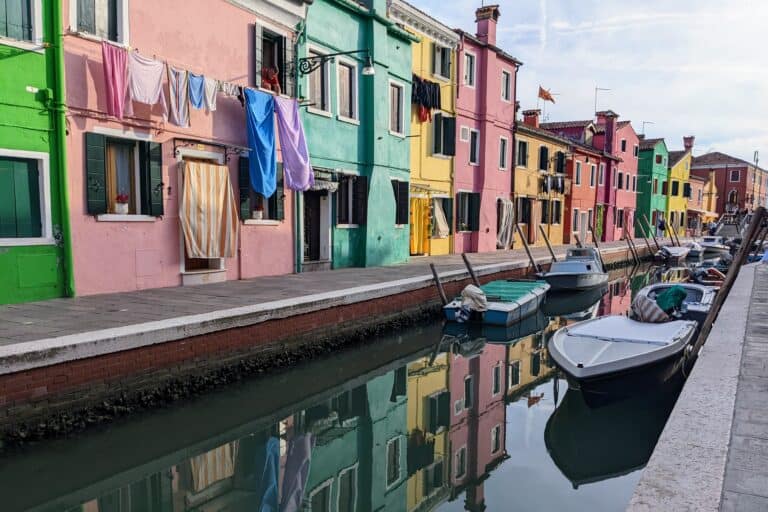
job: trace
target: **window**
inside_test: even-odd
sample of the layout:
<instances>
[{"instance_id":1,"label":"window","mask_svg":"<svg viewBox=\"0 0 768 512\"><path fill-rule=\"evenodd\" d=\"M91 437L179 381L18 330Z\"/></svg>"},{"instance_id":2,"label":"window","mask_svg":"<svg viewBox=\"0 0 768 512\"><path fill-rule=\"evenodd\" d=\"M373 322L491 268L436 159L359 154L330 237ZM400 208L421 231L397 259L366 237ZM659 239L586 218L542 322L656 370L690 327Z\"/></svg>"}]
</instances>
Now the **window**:
<instances>
[{"instance_id":1,"label":"window","mask_svg":"<svg viewBox=\"0 0 768 512\"><path fill-rule=\"evenodd\" d=\"M466 126L462 126L460 132L460 140L463 142L469 142L470 136L470 128Z\"/></svg>"},{"instance_id":2,"label":"window","mask_svg":"<svg viewBox=\"0 0 768 512\"><path fill-rule=\"evenodd\" d=\"M455 156L455 150L456 146L455 142L456 132L456 118L446 116L441 113L435 113L433 119L433 155Z\"/></svg>"},{"instance_id":3,"label":"window","mask_svg":"<svg viewBox=\"0 0 768 512\"><path fill-rule=\"evenodd\" d=\"M652 191L653 194L658 194L658 178L654 178L653 180Z\"/></svg>"},{"instance_id":4,"label":"window","mask_svg":"<svg viewBox=\"0 0 768 512\"><path fill-rule=\"evenodd\" d=\"M680 195L680 182L675 180L674 179L671 183L671 196L676 196Z\"/></svg>"},{"instance_id":5,"label":"window","mask_svg":"<svg viewBox=\"0 0 768 512\"><path fill-rule=\"evenodd\" d=\"M284 184L283 163L277 163L276 183L276 192L268 198L264 198L261 194L256 193L251 186L248 159L241 157L239 163L239 167L240 207L242 220L250 219L269 220L275 220L280 221L284 220Z\"/></svg>"},{"instance_id":6,"label":"window","mask_svg":"<svg viewBox=\"0 0 768 512\"><path fill-rule=\"evenodd\" d=\"M338 483L339 487L338 492L338 512L353 512L357 510L357 495L357 465L341 472L338 479Z\"/></svg>"},{"instance_id":7,"label":"window","mask_svg":"<svg viewBox=\"0 0 768 512\"><path fill-rule=\"evenodd\" d=\"M512 361L508 366L508 386L510 389L520 384L520 361Z\"/></svg>"},{"instance_id":8,"label":"window","mask_svg":"<svg viewBox=\"0 0 768 512\"><path fill-rule=\"evenodd\" d=\"M594 227L594 213L592 209L589 209L588 212L588 226L586 227L591 228L593 225Z\"/></svg>"},{"instance_id":9,"label":"window","mask_svg":"<svg viewBox=\"0 0 768 512\"><path fill-rule=\"evenodd\" d=\"M573 210L572 227L572 231L575 232L580 230L580 222L579 209L575 208Z\"/></svg>"},{"instance_id":10,"label":"window","mask_svg":"<svg viewBox=\"0 0 768 512\"><path fill-rule=\"evenodd\" d=\"M401 458L400 437L395 437L387 443L387 487L390 487L399 481L401 472Z\"/></svg>"},{"instance_id":11,"label":"window","mask_svg":"<svg viewBox=\"0 0 768 512\"><path fill-rule=\"evenodd\" d=\"M689 183L683 183L683 197L686 198L690 199L692 196L692 191L691 184Z\"/></svg>"},{"instance_id":12,"label":"window","mask_svg":"<svg viewBox=\"0 0 768 512\"><path fill-rule=\"evenodd\" d=\"M0 37L5 37L22 41L31 41L34 39L33 28L32 0L0 0Z\"/></svg>"},{"instance_id":13,"label":"window","mask_svg":"<svg viewBox=\"0 0 768 512\"><path fill-rule=\"evenodd\" d=\"M624 173L620 171L618 173L618 189L620 190L624 188Z\"/></svg>"},{"instance_id":14,"label":"window","mask_svg":"<svg viewBox=\"0 0 768 512\"><path fill-rule=\"evenodd\" d=\"M619 228L623 228L624 220L624 210L622 209L616 209L616 227Z\"/></svg>"},{"instance_id":15,"label":"window","mask_svg":"<svg viewBox=\"0 0 768 512\"><path fill-rule=\"evenodd\" d=\"M541 171L547 171L549 168L549 151L548 147L544 146L540 146L539 155L539 164L538 169Z\"/></svg>"},{"instance_id":16,"label":"window","mask_svg":"<svg viewBox=\"0 0 768 512\"><path fill-rule=\"evenodd\" d=\"M288 70L286 63L293 63L293 45L285 36L265 28L258 24L254 24L255 51L256 61L254 67L256 74L255 84L261 88L278 94L295 95L294 76Z\"/></svg>"},{"instance_id":17,"label":"window","mask_svg":"<svg viewBox=\"0 0 768 512\"><path fill-rule=\"evenodd\" d=\"M333 481L334 480L330 479L311 492L309 496L309 509L313 512L330 512L331 508L331 489Z\"/></svg>"},{"instance_id":18,"label":"window","mask_svg":"<svg viewBox=\"0 0 768 512\"><path fill-rule=\"evenodd\" d=\"M552 213L551 224L560 224L562 217L562 202L559 200L552 200Z\"/></svg>"},{"instance_id":19,"label":"window","mask_svg":"<svg viewBox=\"0 0 768 512\"><path fill-rule=\"evenodd\" d=\"M475 87L475 79L476 73L475 64L476 60L474 55L469 53L465 53L464 66L464 84L470 87Z\"/></svg>"},{"instance_id":20,"label":"window","mask_svg":"<svg viewBox=\"0 0 768 512\"><path fill-rule=\"evenodd\" d=\"M395 225L399 225L403 226L409 224L409 182L393 180L392 184L395 200Z\"/></svg>"},{"instance_id":21,"label":"window","mask_svg":"<svg viewBox=\"0 0 768 512\"><path fill-rule=\"evenodd\" d=\"M594 187L596 183L596 179L597 169L595 165L594 164L590 166L590 187Z\"/></svg>"},{"instance_id":22,"label":"window","mask_svg":"<svg viewBox=\"0 0 768 512\"><path fill-rule=\"evenodd\" d=\"M424 470L424 478L423 482L424 486L424 493L427 497L431 495L437 490L443 487L444 483L444 464L443 460L439 460Z\"/></svg>"},{"instance_id":23,"label":"window","mask_svg":"<svg viewBox=\"0 0 768 512\"><path fill-rule=\"evenodd\" d=\"M389 124L391 133L401 136L404 135L404 122L403 113L404 109L403 100L403 86L395 83L390 83L390 120Z\"/></svg>"},{"instance_id":24,"label":"window","mask_svg":"<svg viewBox=\"0 0 768 512\"><path fill-rule=\"evenodd\" d=\"M614 189L617 188L617 173L614 172L613 175L613 182L612 184Z\"/></svg>"},{"instance_id":25,"label":"window","mask_svg":"<svg viewBox=\"0 0 768 512\"><path fill-rule=\"evenodd\" d=\"M566 156L564 152L558 151L555 158L555 172L559 174L565 174L566 166Z\"/></svg>"},{"instance_id":26,"label":"window","mask_svg":"<svg viewBox=\"0 0 768 512\"><path fill-rule=\"evenodd\" d=\"M550 210L550 202L547 200L541 200L541 224L550 224L549 218Z\"/></svg>"},{"instance_id":27,"label":"window","mask_svg":"<svg viewBox=\"0 0 768 512\"><path fill-rule=\"evenodd\" d=\"M501 390L501 367L502 366L498 365L493 367L492 382L492 395L497 395Z\"/></svg>"},{"instance_id":28,"label":"window","mask_svg":"<svg viewBox=\"0 0 768 512\"><path fill-rule=\"evenodd\" d=\"M626 152L627 147L627 143L626 139L622 139L621 142L621 150L622 152Z\"/></svg>"},{"instance_id":29,"label":"window","mask_svg":"<svg viewBox=\"0 0 768 512\"><path fill-rule=\"evenodd\" d=\"M457 231L479 231L480 193L475 193L459 192L456 201L457 210L456 227Z\"/></svg>"},{"instance_id":30,"label":"window","mask_svg":"<svg viewBox=\"0 0 768 512\"><path fill-rule=\"evenodd\" d=\"M575 185L581 185L582 171L582 163L577 161L576 163L574 181Z\"/></svg>"},{"instance_id":31,"label":"window","mask_svg":"<svg viewBox=\"0 0 768 512\"><path fill-rule=\"evenodd\" d=\"M450 425L450 391L444 391L433 395L428 398L429 412L428 431L433 434L438 432L441 429L447 429Z\"/></svg>"},{"instance_id":32,"label":"window","mask_svg":"<svg viewBox=\"0 0 768 512\"><path fill-rule=\"evenodd\" d=\"M638 145L634 145L633 152L634 157L637 158L638 158L639 154L639 147Z\"/></svg>"},{"instance_id":33,"label":"window","mask_svg":"<svg viewBox=\"0 0 768 512\"><path fill-rule=\"evenodd\" d=\"M604 183L605 168L605 164L601 163L599 167L599 170L598 182L601 187Z\"/></svg>"},{"instance_id":34,"label":"window","mask_svg":"<svg viewBox=\"0 0 768 512\"><path fill-rule=\"evenodd\" d=\"M491 453L494 454L500 450L501 446L501 426L496 424L491 431Z\"/></svg>"},{"instance_id":35,"label":"window","mask_svg":"<svg viewBox=\"0 0 768 512\"><path fill-rule=\"evenodd\" d=\"M464 379L464 408L469 409L473 407L474 400L473 385L473 377L469 376Z\"/></svg>"},{"instance_id":36,"label":"window","mask_svg":"<svg viewBox=\"0 0 768 512\"><path fill-rule=\"evenodd\" d=\"M632 177L632 191L636 191L637 189L637 177L638 176L634 175Z\"/></svg>"},{"instance_id":37,"label":"window","mask_svg":"<svg viewBox=\"0 0 768 512\"><path fill-rule=\"evenodd\" d=\"M703 200L703 191L704 190L700 189L698 191L698 203L701 204Z\"/></svg>"},{"instance_id":38,"label":"window","mask_svg":"<svg viewBox=\"0 0 768 512\"><path fill-rule=\"evenodd\" d=\"M480 132L471 128L470 133L470 148L469 165L479 165L480 145Z\"/></svg>"},{"instance_id":39,"label":"window","mask_svg":"<svg viewBox=\"0 0 768 512\"><path fill-rule=\"evenodd\" d=\"M446 47L442 47L438 45L434 45L433 64L433 74L446 79L451 79L451 49Z\"/></svg>"},{"instance_id":40,"label":"window","mask_svg":"<svg viewBox=\"0 0 768 512\"><path fill-rule=\"evenodd\" d=\"M730 173L730 182L739 182L740 180L740 170L732 170Z\"/></svg>"},{"instance_id":41,"label":"window","mask_svg":"<svg viewBox=\"0 0 768 512\"><path fill-rule=\"evenodd\" d=\"M326 61L308 75L308 86L309 90L308 99L310 103L310 110L314 110L322 112L330 112L329 75L330 64ZM308 53L308 58L319 57L323 55L311 49Z\"/></svg>"},{"instance_id":42,"label":"window","mask_svg":"<svg viewBox=\"0 0 768 512\"><path fill-rule=\"evenodd\" d=\"M528 142L520 140L517 147L517 166L526 167L528 159Z\"/></svg>"},{"instance_id":43,"label":"window","mask_svg":"<svg viewBox=\"0 0 768 512\"><path fill-rule=\"evenodd\" d=\"M668 193L668 182L664 181L663 183L662 181L662 195L667 195Z\"/></svg>"},{"instance_id":44,"label":"window","mask_svg":"<svg viewBox=\"0 0 768 512\"><path fill-rule=\"evenodd\" d=\"M451 198L444 197L433 198L433 216L436 222L432 222L432 231L431 236L434 238L445 238L453 232L453 202ZM440 225L443 223L437 221L438 216L444 218L448 227L447 234L445 231L445 227Z\"/></svg>"},{"instance_id":45,"label":"window","mask_svg":"<svg viewBox=\"0 0 768 512\"><path fill-rule=\"evenodd\" d=\"M625 188L628 192L630 190L631 184L630 175L631 174L627 173L625 175L626 180L625 183Z\"/></svg>"},{"instance_id":46,"label":"window","mask_svg":"<svg viewBox=\"0 0 768 512\"><path fill-rule=\"evenodd\" d=\"M77 18L77 31L85 33L101 38L117 42L125 42L125 30L122 25L124 20L123 11L123 5L126 0L77 0L76 12Z\"/></svg>"},{"instance_id":47,"label":"window","mask_svg":"<svg viewBox=\"0 0 768 512\"><path fill-rule=\"evenodd\" d=\"M511 73L505 70L502 71L501 85L501 89L502 100L507 102L511 101L512 88L511 79Z\"/></svg>"},{"instance_id":48,"label":"window","mask_svg":"<svg viewBox=\"0 0 768 512\"><path fill-rule=\"evenodd\" d=\"M336 194L337 206L337 225L343 225L354 226L367 223L365 218L367 198L367 188L368 182L367 177L361 176L342 175L339 179L339 185Z\"/></svg>"},{"instance_id":49,"label":"window","mask_svg":"<svg viewBox=\"0 0 768 512\"><path fill-rule=\"evenodd\" d=\"M502 137L500 138L499 153L499 168L503 170L507 169L507 155L508 139Z\"/></svg>"},{"instance_id":50,"label":"window","mask_svg":"<svg viewBox=\"0 0 768 512\"><path fill-rule=\"evenodd\" d=\"M111 214L140 214L156 216L162 216L164 208L163 197L162 154L161 145L145 141L107 137L97 133L86 133L86 178L87 210L90 215Z\"/></svg>"},{"instance_id":51,"label":"window","mask_svg":"<svg viewBox=\"0 0 768 512\"><path fill-rule=\"evenodd\" d=\"M48 156L41 155L41 159L17 158L10 156L0 156L0 241L6 238L11 245L29 243L36 243L52 237L49 205Z\"/></svg>"},{"instance_id":52,"label":"window","mask_svg":"<svg viewBox=\"0 0 768 512\"><path fill-rule=\"evenodd\" d=\"M358 94L357 67L352 64L341 62L338 65L338 114L342 119L358 120Z\"/></svg>"},{"instance_id":53,"label":"window","mask_svg":"<svg viewBox=\"0 0 768 512\"><path fill-rule=\"evenodd\" d=\"M662 155L658 154L655 157L655 163L658 164L662 164L662 159L663 159Z\"/></svg>"},{"instance_id":54,"label":"window","mask_svg":"<svg viewBox=\"0 0 768 512\"><path fill-rule=\"evenodd\" d=\"M455 478L462 478L466 473L466 447L462 447L456 452L455 459Z\"/></svg>"},{"instance_id":55,"label":"window","mask_svg":"<svg viewBox=\"0 0 768 512\"><path fill-rule=\"evenodd\" d=\"M530 224L531 221L532 203L533 200L529 198L517 198L517 217L520 223L525 224Z\"/></svg>"}]
</instances>

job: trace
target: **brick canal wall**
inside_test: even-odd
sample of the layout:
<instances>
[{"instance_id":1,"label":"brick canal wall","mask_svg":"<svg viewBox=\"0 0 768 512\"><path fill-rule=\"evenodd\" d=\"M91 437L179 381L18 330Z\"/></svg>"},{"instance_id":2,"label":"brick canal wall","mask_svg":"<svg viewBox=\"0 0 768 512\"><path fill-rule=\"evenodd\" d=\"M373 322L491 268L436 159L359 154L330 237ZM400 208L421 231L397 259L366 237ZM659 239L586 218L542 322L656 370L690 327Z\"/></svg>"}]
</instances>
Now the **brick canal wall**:
<instances>
[{"instance_id":1,"label":"brick canal wall","mask_svg":"<svg viewBox=\"0 0 768 512\"><path fill-rule=\"evenodd\" d=\"M157 406L238 380L249 374L259 374L331 352L347 345L364 342L387 331L440 316L439 299L435 287L426 281L414 289L345 304L329 302L329 306L305 313L297 312L239 327L223 328L202 334L143 345L138 347L48 364L42 358L52 361L67 356L55 349L30 354L26 360L20 355L15 364L34 367L0 375L0 433L7 443L71 431L143 408ZM480 282L525 277L529 268L522 264L503 271L478 271ZM455 296L472 281L466 276L448 278L443 283L448 296ZM602 254L607 267L632 261L626 250L612 250Z\"/></svg>"}]
</instances>

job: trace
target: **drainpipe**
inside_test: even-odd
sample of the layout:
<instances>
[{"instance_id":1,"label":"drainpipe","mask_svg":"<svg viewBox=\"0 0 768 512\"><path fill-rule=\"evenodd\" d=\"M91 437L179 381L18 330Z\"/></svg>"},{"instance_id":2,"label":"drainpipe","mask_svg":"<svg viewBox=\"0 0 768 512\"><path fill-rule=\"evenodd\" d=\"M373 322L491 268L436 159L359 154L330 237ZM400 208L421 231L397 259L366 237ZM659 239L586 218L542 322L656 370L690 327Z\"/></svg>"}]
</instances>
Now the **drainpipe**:
<instances>
[{"instance_id":1,"label":"drainpipe","mask_svg":"<svg viewBox=\"0 0 768 512\"><path fill-rule=\"evenodd\" d=\"M510 178L511 182L510 187L510 200L514 195L515 174L516 166L516 152L517 144L516 135L517 97L517 77L519 69L519 64L515 68L515 78L513 90L513 111L512 136L512 146L510 168Z\"/></svg>"},{"instance_id":2,"label":"drainpipe","mask_svg":"<svg viewBox=\"0 0 768 512\"><path fill-rule=\"evenodd\" d=\"M54 93L53 103L56 143L56 160L60 185L59 191L65 272L65 294L69 297L75 297L74 267L73 261L68 187L68 180L66 170L66 115L64 54L63 45L63 29L62 2L56 1L51 3L51 47L53 51L54 77L53 89Z\"/></svg>"}]
</instances>

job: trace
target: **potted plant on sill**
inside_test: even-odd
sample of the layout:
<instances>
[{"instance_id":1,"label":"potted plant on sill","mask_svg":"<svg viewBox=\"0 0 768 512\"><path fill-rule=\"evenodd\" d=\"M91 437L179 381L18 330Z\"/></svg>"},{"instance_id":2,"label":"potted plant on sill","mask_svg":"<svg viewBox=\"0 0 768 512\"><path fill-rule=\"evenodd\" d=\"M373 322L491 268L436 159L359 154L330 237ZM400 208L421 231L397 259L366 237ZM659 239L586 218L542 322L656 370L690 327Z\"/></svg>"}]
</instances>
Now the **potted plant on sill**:
<instances>
[{"instance_id":1,"label":"potted plant on sill","mask_svg":"<svg viewBox=\"0 0 768 512\"><path fill-rule=\"evenodd\" d=\"M116 196L115 212L116 214L125 215L129 213L129 195L127 194L121 193Z\"/></svg>"}]
</instances>

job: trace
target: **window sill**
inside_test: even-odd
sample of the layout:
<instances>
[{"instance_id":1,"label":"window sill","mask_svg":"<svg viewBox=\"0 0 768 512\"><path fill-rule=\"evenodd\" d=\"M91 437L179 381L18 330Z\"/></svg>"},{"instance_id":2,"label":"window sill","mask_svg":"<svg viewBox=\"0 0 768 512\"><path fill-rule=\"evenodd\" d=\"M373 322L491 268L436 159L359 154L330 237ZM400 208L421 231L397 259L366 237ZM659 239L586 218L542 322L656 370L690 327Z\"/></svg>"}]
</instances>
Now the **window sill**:
<instances>
[{"instance_id":1,"label":"window sill","mask_svg":"<svg viewBox=\"0 0 768 512\"><path fill-rule=\"evenodd\" d=\"M336 228L341 229L354 229L359 227L359 224L338 224L337 223Z\"/></svg>"},{"instance_id":2,"label":"window sill","mask_svg":"<svg viewBox=\"0 0 768 512\"><path fill-rule=\"evenodd\" d=\"M507 172L508 170L508 168L506 167L500 167L498 170L502 172Z\"/></svg>"},{"instance_id":3,"label":"window sill","mask_svg":"<svg viewBox=\"0 0 768 512\"><path fill-rule=\"evenodd\" d=\"M394 225L395 229L406 229L404 228L409 225L406 224L396 224Z\"/></svg>"},{"instance_id":4,"label":"window sill","mask_svg":"<svg viewBox=\"0 0 768 512\"><path fill-rule=\"evenodd\" d=\"M71 35L87 40L95 42L107 42L114 45L128 49L129 47L128 43L123 41L113 41L106 38L85 32L79 31L73 31L71 30L66 34Z\"/></svg>"},{"instance_id":5,"label":"window sill","mask_svg":"<svg viewBox=\"0 0 768 512\"><path fill-rule=\"evenodd\" d=\"M467 165L474 167L480 167L480 164L478 163L469 162L469 164Z\"/></svg>"},{"instance_id":6,"label":"window sill","mask_svg":"<svg viewBox=\"0 0 768 512\"><path fill-rule=\"evenodd\" d=\"M95 216L98 222L155 222L157 218L149 215L131 214L121 215L123 214L103 214Z\"/></svg>"},{"instance_id":7,"label":"window sill","mask_svg":"<svg viewBox=\"0 0 768 512\"><path fill-rule=\"evenodd\" d=\"M454 157L453 156L441 154L439 153L433 153L431 156L431 157L436 158L443 160L449 160Z\"/></svg>"},{"instance_id":8,"label":"window sill","mask_svg":"<svg viewBox=\"0 0 768 512\"><path fill-rule=\"evenodd\" d=\"M55 239L51 238L0 238L0 247L29 246L33 246L56 245Z\"/></svg>"},{"instance_id":9,"label":"window sill","mask_svg":"<svg viewBox=\"0 0 768 512\"><path fill-rule=\"evenodd\" d=\"M278 220L268 219L247 219L243 221L243 224L248 225L272 226L278 226L282 223Z\"/></svg>"},{"instance_id":10,"label":"window sill","mask_svg":"<svg viewBox=\"0 0 768 512\"><path fill-rule=\"evenodd\" d=\"M400 133L392 130L389 130L389 134L393 136L401 139L405 139L405 135L404 133Z\"/></svg>"},{"instance_id":11,"label":"window sill","mask_svg":"<svg viewBox=\"0 0 768 512\"><path fill-rule=\"evenodd\" d=\"M0 36L0 45L8 46L40 54L44 54L46 48L43 42L39 43L32 41L20 40L2 36Z\"/></svg>"},{"instance_id":12,"label":"window sill","mask_svg":"<svg viewBox=\"0 0 768 512\"><path fill-rule=\"evenodd\" d=\"M181 272L182 275L195 275L208 274L225 273L228 271L223 268L221 269L205 269L186 271Z\"/></svg>"},{"instance_id":13,"label":"window sill","mask_svg":"<svg viewBox=\"0 0 768 512\"><path fill-rule=\"evenodd\" d=\"M337 115L337 120L346 123L359 126L361 124L360 123L359 119L351 118L345 116L339 115Z\"/></svg>"},{"instance_id":14,"label":"window sill","mask_svg":"<svg viewBox=\"0 0 768 512\"><path fill-rule=\"evenodd\" d=\"M307 112L315 115L322 116L320 117L332 118L333 114L329 111L327 111L311 107L307 107Z\"/></svg>"},{"instance_id":15,"label":"window sill","mask_svg":"<svg viewBox=\"0 0 768 512\"><path fill-rule=\"evenodd\" d=\"M435 80L446 83L450 83L451 82L451 78L450 77L446 77L442 75L436 73L432 73L432 76Z\"/></svg>"}]
</instances>

